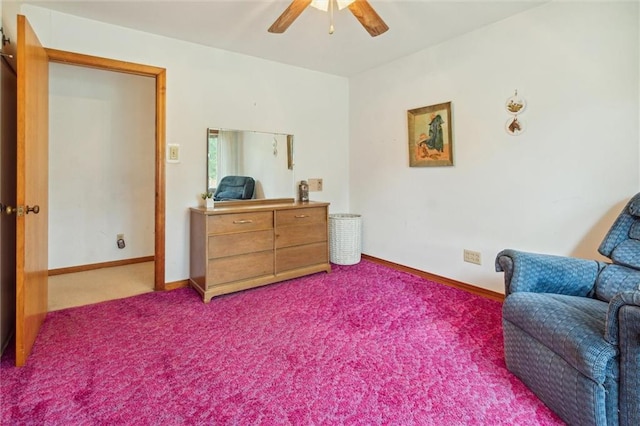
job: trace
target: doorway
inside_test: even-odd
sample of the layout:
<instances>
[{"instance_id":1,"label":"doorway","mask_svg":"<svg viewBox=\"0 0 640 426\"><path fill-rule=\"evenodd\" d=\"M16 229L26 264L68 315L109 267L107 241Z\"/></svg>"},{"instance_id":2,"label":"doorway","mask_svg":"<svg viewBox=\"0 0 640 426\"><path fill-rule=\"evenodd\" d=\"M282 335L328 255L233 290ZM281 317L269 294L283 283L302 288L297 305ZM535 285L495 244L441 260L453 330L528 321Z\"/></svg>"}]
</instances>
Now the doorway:
<instances>
[{"instance_id":1,"label":"doorway","mask_svg":"<svg viewBox=\"0 0 640 426\"><path fill-rule=\"evenodd\" d=\"M154 258L155 79L149 77L51 62L49 66L49 248L48 311L136 295L154 290L153 268Z\"/></svg>"},{"instance_id":2,"label":"doorway","mask_svg":"<svg viewBox=\"0 0 640 426\"><path fill-rule=\"evenodd\" d=\"M165 159L165 146L166 70L162 68L103 58L52 49L45 49L49 58L49 62L80 66L116 72L155 78L155 165L154 188L155 192L154 211L154 287L156 291L166 289L165 282Z\"/></svg>"}]
</instances>

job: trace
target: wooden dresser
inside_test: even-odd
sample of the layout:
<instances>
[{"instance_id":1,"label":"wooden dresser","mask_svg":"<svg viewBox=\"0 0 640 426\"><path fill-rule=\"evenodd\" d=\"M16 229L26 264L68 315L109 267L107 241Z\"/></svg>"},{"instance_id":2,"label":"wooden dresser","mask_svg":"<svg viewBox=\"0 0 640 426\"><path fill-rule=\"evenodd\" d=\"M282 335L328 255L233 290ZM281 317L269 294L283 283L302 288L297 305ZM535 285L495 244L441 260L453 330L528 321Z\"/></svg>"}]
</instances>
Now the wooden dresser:
<instances>
[{"instance_id":1,"label":"wooden dresser","mask_svg":"<svg viewBox=\"0 0 640 426\"><path fill-rule=\"evenodd\" d=\"M296 202L292 199L258 200L217 203L214 209L190 208L190 285L201 294L206 304L214 296L251 288L323 271L330 272L328 245L328 203L318 202Z\"/></svg>"}]
</instances>

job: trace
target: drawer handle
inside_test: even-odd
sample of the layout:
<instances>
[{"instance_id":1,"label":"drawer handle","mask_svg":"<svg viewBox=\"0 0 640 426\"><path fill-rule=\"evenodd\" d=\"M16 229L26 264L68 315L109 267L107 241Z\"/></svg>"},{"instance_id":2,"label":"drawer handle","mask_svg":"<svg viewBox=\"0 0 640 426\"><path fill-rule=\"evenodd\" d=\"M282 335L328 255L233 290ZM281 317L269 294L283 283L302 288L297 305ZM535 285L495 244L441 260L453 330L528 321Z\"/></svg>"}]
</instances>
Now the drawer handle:
<instances>
[{"instance_id":1,"label":"drawer handle","mask_svg":"<svg viewBox=\"0 0 640 426\"><path fill-rule=\"evenodd\" d=\"M236 220L232 222L235 224L246 224L253 223L253 220Z\"/></svg>"},{"instance_id":2,"label":"drawer handle","mask_svg":"<svg viewBox=\"0 0 640 426\"><path fill-rule=\"evenodd\" d=\"M303 214L302 214L300 215L296 215L295 218L306 218L310 216Z\"/></svg>"}]
</instances>

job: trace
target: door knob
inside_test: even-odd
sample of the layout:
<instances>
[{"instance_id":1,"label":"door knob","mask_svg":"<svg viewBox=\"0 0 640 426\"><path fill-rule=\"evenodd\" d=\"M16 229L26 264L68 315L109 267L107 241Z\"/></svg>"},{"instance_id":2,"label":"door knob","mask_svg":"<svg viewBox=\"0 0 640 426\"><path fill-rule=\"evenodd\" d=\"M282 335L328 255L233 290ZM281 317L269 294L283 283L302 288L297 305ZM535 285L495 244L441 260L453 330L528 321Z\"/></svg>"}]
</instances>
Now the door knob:
<instances>
[{"instance_id":1,"label":"door knob","mask_svg":"<svg viewBox=\"0 0 640 426\"><path fill-rule=\"evenodd\" d=\"M8 215L15 213L19 216L30 213L38 214L40 210L39 206L37 205L30 207L27 204L26 209L21 206L13 207L6 205L0 203L0 213L4 213Z\"/></svg>"},{"instance_id":2,"label":"door knob","mask_svg":"<svg viewBox=\"0 0 640 426\"><path fill-rule=\"evenodd\" d=\"M3 205L5 204L0 203L0 213L4 213L8 215L9 215L13 214L16 210L16 209L8 205Z\"/></svg>"}]
</instances>

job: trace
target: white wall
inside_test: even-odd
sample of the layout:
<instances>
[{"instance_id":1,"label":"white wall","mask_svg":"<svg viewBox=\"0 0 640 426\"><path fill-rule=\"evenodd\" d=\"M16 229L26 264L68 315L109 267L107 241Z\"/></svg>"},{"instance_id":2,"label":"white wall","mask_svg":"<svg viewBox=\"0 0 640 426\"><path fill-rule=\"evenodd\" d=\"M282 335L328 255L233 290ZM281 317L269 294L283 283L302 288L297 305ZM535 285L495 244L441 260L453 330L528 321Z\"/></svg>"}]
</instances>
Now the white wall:
<instances>
[{"instance_id":1,"label":"white wall","mask_svg":"<svg viewBox=\"0 0 640 426\"><path fill-rule=\"evenodd\" d=\"M625 201L639 190L639 33L638 4L631 2L553 2L375 69L350 78L350 211L363 214L363 251L370 255L496 291L503 292L502 275L494 271L495 254L506 248L597 258L596 248ZM452 101L454 167L412 168L408 167L407 110L414 108ZM521 117L527 124L526 132L514 138L503 130L508 117L504 107L505 101L516 89L529 103ZM482 252L482 266L462 262L463 248Z\"/></svg>"},{"instance_id":2,"label":"white wall","mask_svg":"<svg viewBox=\"0 0 640 426\"><path fill-rule=\"evenodd\" d=\"M49 269L154 255L155 133L155 79L146 77L59 64L50 64L49 83ZM125 234L126 247L120 250L116 244L117 234Z\"/></svg>"},{"instance_id":3,"label":"white wall","mask_svg":"<svg viewBox=\"0 0 640 426\"><path fill-rule=\"evenodd\" d=\"M20 12L26 15L44 46L64 50L167 68L167 143L181 144L181 162L166 166L166 282L185 280L188 276L188 207L198 205L200 193L204 191L206 179L206 127L221 127L295 134L295 175L298 180L316 176L324 178L324 190L314 199L332 202L331 208L341 212L348 207L348 96L347 79L289 66L80 18L28 5L22 5Z\"/></svg>"}]
</instances>

